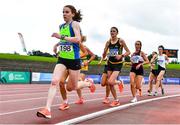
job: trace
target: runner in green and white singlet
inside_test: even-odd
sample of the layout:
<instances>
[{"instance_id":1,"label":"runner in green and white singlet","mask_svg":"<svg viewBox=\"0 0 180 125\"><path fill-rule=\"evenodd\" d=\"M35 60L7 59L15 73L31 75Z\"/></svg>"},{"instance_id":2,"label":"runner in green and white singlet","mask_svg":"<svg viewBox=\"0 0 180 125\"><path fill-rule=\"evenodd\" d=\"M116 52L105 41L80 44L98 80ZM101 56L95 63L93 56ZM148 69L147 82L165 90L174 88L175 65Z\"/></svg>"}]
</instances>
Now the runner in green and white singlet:
<instances>
[{"instance_id":1,"label":"runner in green and white singlet","mask_svg":"<svg viewBox=\"0 0 180 125\"><path fill-rule=\"evenodd\" d=\"M50 111L53 100L56 94L57 86L62 78L66 72L67 70L69 74L69 77L66 88L69 92L70 91L77 89L77 84L80 73L80 67L81 69L80 63L79 48L79 44L81 41L81 36L79 23L82 19L80 11L76 11L75 7L71 5L65 5L63 9L63 16L65 23L60 26L60 32L58 33L53 33L52 36L58 39L60 39L59 46L60 44L60 50L58 61L54 69L51 84L48 93L47 103L46 104L45 108L42 109L37 112L37 117L51 118L51 111Z\"/></svg>"},{"instance_id":2,"label":"runner in green and white singlet","mask_svg":"<svg viewBox=\"0 0 180 125\"><path fill-rule=\"evenodd\" d=\"M154 55L153 58L155 61L157 58L157 68L156 66L157 71L157 75L156 84L155 91L153 95L156 96L158 95L158 89L160 85L161 84L163 84L161 82L163 78L166 71L166 62L167 64L169 60L167 56L168 55L163 54L164 47L161 45L158 47L158 55ZM164 90L162 87L162 95L164 95Z\"/></svg>"}]
</instances>

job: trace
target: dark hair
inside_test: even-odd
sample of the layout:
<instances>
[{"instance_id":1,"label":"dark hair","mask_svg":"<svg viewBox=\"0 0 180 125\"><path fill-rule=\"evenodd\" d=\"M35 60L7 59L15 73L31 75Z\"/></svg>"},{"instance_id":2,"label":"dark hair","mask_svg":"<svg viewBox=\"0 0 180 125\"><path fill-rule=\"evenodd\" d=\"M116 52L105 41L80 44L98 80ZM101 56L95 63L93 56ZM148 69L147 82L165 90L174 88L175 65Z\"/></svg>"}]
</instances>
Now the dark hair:
<instances>
[{"instance_id":1,"label":"dark hair","mask_svg":"<svg viewBox=\"0 0 180 125\"><path fill-rule=\"evenodd\" d=\"M74 14L75 14L73 18L74 21L81 22L82 18L82 15L80 10L77 11L75 7L71 5L67 5L63 7L67 7L70 8L71 12Z\"/></svg>"},{"instance_id":2,"label":"dark hair","mask_svg":"<svg viewBox=\"0 0 180 125\"><path fill-rule=\"evenodd\" d=\"M164 47L165 46L161 45L159 46L158 47L158 48L162 48L164 51Z\"/></svg>"},{"instance_id":3,"label":"dark hair","mask_svg":"<svg viewBox=\"0 0 180 125\"><path fill-rule=\"evenodd\" d=\"M84 42L86 42L87 37L83 35L81 36L81 40L82 44Z\"/></svg>"},{"instance_id":4,"label":"dark hair","mask_svg":"<svg viewBox=\"0 0 180 125\"><path fill-rule=\"evenodd\" d=\"M139 42L140 44L140 48L139 52L141 52L142 44L143 43L139 40L138 40L134 43Z\"/></svg>"},{"instance_id":5,"label":"dark hair","mask_svg":"<svg viewBox=\"0 0 180 125\"><path fill-rule=\"evenodd\" d=\"M114 29L118 32L117 33L119 32L117 27L111 27L112 30L112 28Z\"/></svg>"},{"instance_id":6,"label":"dark hair","mask_svg":"<svg viewBox=\"0 0 180 125\"><path fill-rule=\"evenodd\" d=\"M151 52L157 54L157 52L155 51Z\"/></svg>"}]
</instances>

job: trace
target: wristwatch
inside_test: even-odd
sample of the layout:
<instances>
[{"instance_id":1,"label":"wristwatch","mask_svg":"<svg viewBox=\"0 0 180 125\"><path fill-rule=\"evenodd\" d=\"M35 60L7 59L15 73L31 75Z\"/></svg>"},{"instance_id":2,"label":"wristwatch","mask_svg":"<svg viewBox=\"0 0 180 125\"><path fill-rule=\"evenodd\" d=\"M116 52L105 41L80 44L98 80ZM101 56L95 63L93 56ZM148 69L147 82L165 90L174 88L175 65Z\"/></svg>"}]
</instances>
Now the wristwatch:
<instances>
[{"instance_id":1,"label":"wristwatch","mask_svg":"<svg viewBox=\"0 0 180 125\"><path fill-rule=\"evenodd\" d=\"M60 39L63 40L64 40L65 36L66 35L61 35Z\"/></svg>"}]
</instances>

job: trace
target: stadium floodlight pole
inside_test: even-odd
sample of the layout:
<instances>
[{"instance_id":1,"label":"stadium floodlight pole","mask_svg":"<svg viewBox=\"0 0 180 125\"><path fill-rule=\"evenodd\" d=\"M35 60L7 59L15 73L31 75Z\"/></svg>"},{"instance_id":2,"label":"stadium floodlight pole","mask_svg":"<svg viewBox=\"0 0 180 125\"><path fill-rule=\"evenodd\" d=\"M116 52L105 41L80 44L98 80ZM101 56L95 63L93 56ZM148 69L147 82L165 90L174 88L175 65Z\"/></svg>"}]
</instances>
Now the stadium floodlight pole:
<instances>
[{"instance_id":1,"label":"stadium floodlight pole","mask_svg":"<svg viewBox=\"0 0 180 125\"><path fill-rule=\"evenodd\" d=\"M24 52L25 52L27 56L27 52L24 40L23 35L20 33L18 33L18 35L20 39L22 45L23 51Z\"/></svg>"}]
</instances>

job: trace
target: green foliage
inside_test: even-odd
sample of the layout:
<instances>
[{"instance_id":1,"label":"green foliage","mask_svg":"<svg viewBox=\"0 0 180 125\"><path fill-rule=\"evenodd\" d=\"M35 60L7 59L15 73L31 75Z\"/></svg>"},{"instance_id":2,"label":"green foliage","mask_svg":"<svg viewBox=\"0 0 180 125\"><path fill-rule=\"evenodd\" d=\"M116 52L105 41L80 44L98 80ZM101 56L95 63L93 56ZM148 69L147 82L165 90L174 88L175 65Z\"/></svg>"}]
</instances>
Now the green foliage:
<instances>
[{"instance_id":1,"label":"green foliage","mask_svg":"<svg viewBox=\"0 0 180 125\"><path fill-rule=\"evenodd\" d=\"M173 69L180 70L180 64L168 64L167 67L167 69Z\"/></svg>"},{"instance_id":2,"label":"green foliage","mask_svg":"<svg viewBox=\"0 0 180 125\"><path fill-rule=\"evenodd\" d=\"M57 58L53 57L49 57L35 56L18 55L16 54L4 54L0 53L0 59L16 60L30 61L45 62L53 62L53 63L57 61ZM180 70L180 64L168 64L167 67L167 69L171 69ZM98 65L99 60L94 60L89 64L92 65ZM124 63L125 68L126 67L130 67L130 66L129 62L125 62L127 63ZM106 61L103 61L101 65L105 65ZM144 68L149 68L149 65L145 65Z\"/></svg>"},{"instance_id":3,"label":"green foliage","mask_svg":"<svg viewBox=\"0 0 180 125\"><path fill-rule=\"evenodd\" d=\"M58 60L54 57L49 57L35 56L20 55L14 54L0 54L0 59L16 60L33 61L37 61L40 62L38 61L43 62L55 62Z\"/></svg>"}]
</instances>

